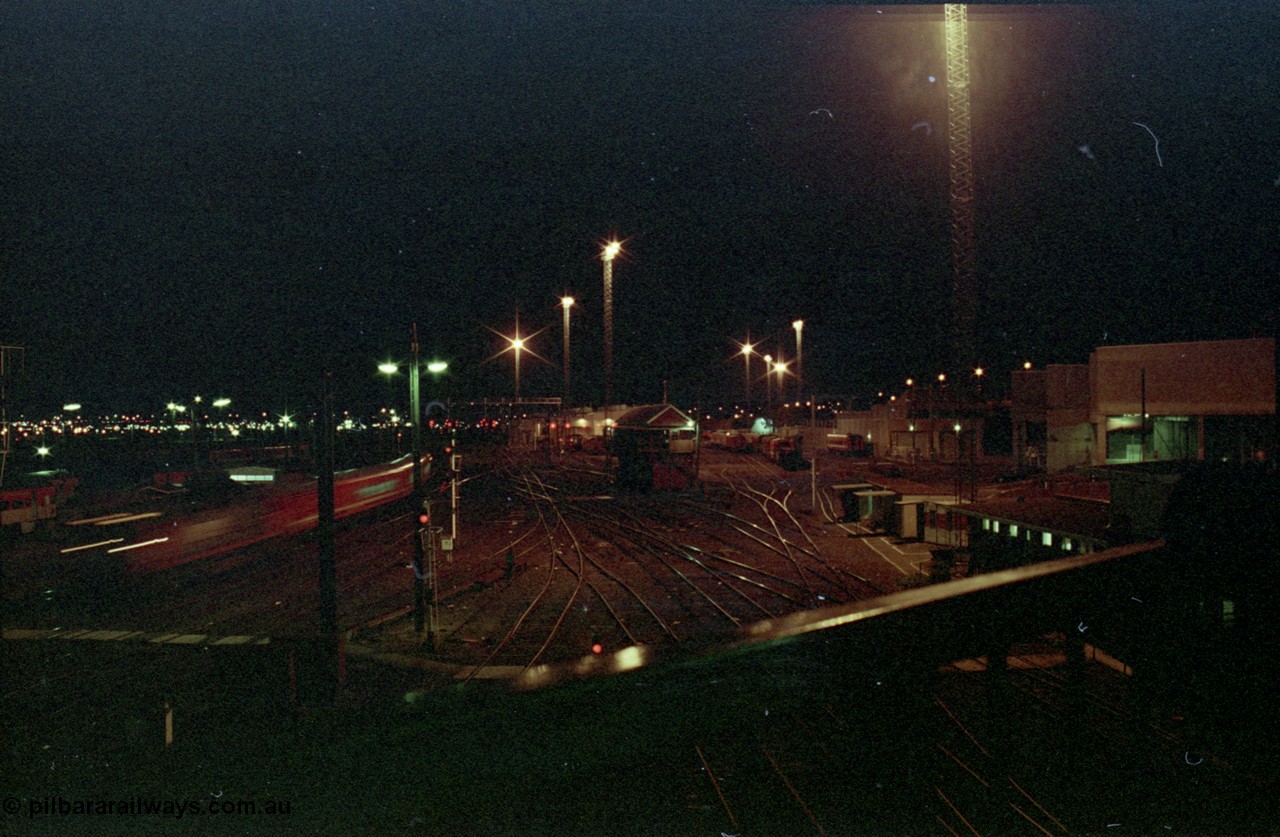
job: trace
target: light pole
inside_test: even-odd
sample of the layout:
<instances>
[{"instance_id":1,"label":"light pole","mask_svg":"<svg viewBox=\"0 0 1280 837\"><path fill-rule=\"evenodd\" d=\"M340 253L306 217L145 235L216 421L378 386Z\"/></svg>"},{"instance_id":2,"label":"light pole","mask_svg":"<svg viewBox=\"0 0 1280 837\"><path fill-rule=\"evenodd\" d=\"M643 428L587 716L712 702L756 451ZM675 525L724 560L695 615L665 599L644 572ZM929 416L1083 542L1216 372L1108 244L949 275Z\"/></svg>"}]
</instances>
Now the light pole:
<instances>
[{"instance_id":1,"label":"light pole","mask_svg":"<svg viewBox=\"0 0 1280 837\"><path fill-rule=\"evenodd\" d=\"M213 400L213 406L219 410L219 425L225 426L226 409L231 403L231 399L225 397L221 397ZM218 440L217 428L215 428L212 441L216 444Z\"/></svg>"},{"instance_id":2,"label":"light pole","mask_svg":"<svg viewBox=\"0 0 1280 837\"><path fill-rule=\"evenodd\" d=\"M390 360L377 364L378 372L385 375L387 379L388 393L387 405L383 411L386 417L385 426L388 433L389 449L389 455L392 459L399 455L399 447L397 433L393 420L396 412L394 405L394 401L392 385L392 377L399 372L399 364Z\"/></svg>"},{"instance_id":3,"label":"light pole","mask_svg":"<svg viewBox=\"0 0 1280 837\"><path fill-rule=\"evenodd\" d=\"M796 334L796 372L795 372L797 392L797 403L803 402L803 377L802 354L802 334L804 323L802 319L796 319L792 324Z\"/></svg>"},{"instance_id":4,"label":"light pole","mask_svg":"<svg viewBox=\"0 0 1280 837\"><path fill-rule=\"evenodd\" d=\"M63 405L63 411L68 414L64 417L63 424L68 441L74 434L75 429L74 422L74 414L82 409L81 403L68 403Z\"/></svg>"},{"instance_id":5,"label":"light pole","mask_svg":"<svg viewBox=\"0 0 1280 837\"><path fill-rule=\"evenodd\" d=\"M517 332L517 336L513 338L508 338L514 357L514 393L515 403L519 404L521 399L520 392L520 386L521 382L520 373L520 358L525 342L523 338L519 337Z\"/></svg>"},{"instance_id":6,"label":"light pole","mask_svg":"<svg viewBox=\"0 0 1280 837\"><path fill-rule=\"evenodd\" d=\"M751 392L751 356L753 349L753 345L749 342L742 345L741 352L744 358L744 395L745 399L744 406L744 410L750 410Z\"/></svg>"},{"instance_id":7,"label":"light pole","mask_svg":"<svg viewBox=\"0 0 1280 837\"><path fill-rule=\"evenodd\" d=\"M171 428L175 431L178 429L177 424L177 414L186 412L187 408L185 405L180 404L171 401L167 403L166 408L171 414Z\"/></svg>"},{"instance_id":8,"label":"light pole","mask_svg":"<svg viewBox=\"0 0 1280 837\"><path fill-rule=\"evenodd\" d=\"M417 329L414 322L411 331L411 356L409 374L411 434L412 442L412 486L415 517L424 509L421 464L420 358ZM425 527L419 524L414 541L414 597L413 608L415 633L423 633L425 619L424 599L429 599L432 617L435 613L434 604L435 581L433 567L428 566L424 573L425 553L424 537L431 538L429 511ZM427 639L431 650L435 649L434 618L429 627ZM424 575L429 583L429 590L424 591Z\"/></svg>"},{"instance_id":9,"label":"light pole","mask_svg":"<svg viewBox=\"0 0 1280 837\"><path fill-rule=\"evenodd\" d=\"M560 300L563 311L563 384L562 405L567 406L569 401L570 391L570 310L575 301L573 297L565 296Z\"/></svg>"},{"instance_id":10,"label":"light pole","mask_svg":"<svg viewBox=\"0 0 1280 837\"><path fill-rule=\"evenodd\" d=\"M771 355L767 354L762 357L765 365L766 395L766 410L772 409L772 381L773 359Z\"/></svg>"},{"instance_id":11,"label":"light pole","mask_svg":"<svg viewBox=\"0 0 1280 837\"><path fill-rule=\"evenodd\" d=\"M605 401L606 409L612 401L613 369L613 325L612 296L613 262L620 250L620 242L611 241L602 249L604 302L605 380Z\"/></svg>"}]
</instances>

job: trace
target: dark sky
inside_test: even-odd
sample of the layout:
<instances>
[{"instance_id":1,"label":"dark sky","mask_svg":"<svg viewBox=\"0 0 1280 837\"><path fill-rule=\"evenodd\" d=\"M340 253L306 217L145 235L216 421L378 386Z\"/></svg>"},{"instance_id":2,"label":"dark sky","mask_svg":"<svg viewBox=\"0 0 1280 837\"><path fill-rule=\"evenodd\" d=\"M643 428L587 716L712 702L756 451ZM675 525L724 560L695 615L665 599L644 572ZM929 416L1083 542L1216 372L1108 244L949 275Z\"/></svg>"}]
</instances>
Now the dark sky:
<instances>
[{"instance_id":1,"label":"dark sky","mask_svg":"<svg viewBox=\"0 0 1280 837\"><path fill-rule=\"evenodd\" d=\"M74 399L90 412L159 410L167 400L228 394L242 410L313 401L322 368L334 369L340 405L370 406L386 392L375 362L407 355L409 323L417 321L425 353L450 359L453 395L510 396L513 369L492 331L544 330L522 365L524 396L560 394L560 294L578 297L572 328L574 393L594 401L603 394L600 242L615 234L627 241L615 271L615 393L620 401L656 401L667 379L673 400L687 405L741 392L743 367L733 340L777 336L793 354L792 319L805 318L805 374L820 392L862 395L952 365L946 90L941 7L837 6L760 2L210 2L6 3L0 57L0 343L27 346L27 377L10 389L11 409L38 411ZM1280 220L1280 6L1245 2L970 8L979 358L998 375L1020 362L1082 362L1094 345L1273 334Z\"/></svg>"}]
</instances>

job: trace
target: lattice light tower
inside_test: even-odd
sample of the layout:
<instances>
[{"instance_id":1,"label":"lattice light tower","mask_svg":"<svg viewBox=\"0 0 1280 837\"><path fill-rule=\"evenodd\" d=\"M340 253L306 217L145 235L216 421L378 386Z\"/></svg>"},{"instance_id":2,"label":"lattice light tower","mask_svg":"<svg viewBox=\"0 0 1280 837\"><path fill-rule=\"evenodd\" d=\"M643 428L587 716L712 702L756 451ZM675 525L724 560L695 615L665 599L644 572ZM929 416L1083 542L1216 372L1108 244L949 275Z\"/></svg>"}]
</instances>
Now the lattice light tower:
<instances>
[{"instance_id":1,"label":"lattice light tower","mask_svg":"<svg viewBox=\"0 0 1280 837\"><path fill-rule=\"evenodd\" d=\"M944 17L948 106L948 125L954 320L956 361L960 369L974 368L975 363L974 334L977 291L974 272L973 175L971 153L969 49L967 7L958 3L944 4Z\"/></svg>"}]
</instances>

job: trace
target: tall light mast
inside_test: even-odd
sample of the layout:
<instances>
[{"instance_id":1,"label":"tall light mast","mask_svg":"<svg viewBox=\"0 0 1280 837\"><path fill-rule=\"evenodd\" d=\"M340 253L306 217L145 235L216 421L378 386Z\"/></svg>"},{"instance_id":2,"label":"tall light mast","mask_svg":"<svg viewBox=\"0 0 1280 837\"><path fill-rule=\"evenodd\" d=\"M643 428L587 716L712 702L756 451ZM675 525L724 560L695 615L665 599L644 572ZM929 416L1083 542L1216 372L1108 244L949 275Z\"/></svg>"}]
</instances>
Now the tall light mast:
<instances>
[{"instance_id":1,"label":"tall light mast","mask_svg":"<svg viewBox=\"0 0 1280 837\"><path fill-rule=\"evenodd\" d=\"M976 314L976 294L974 264L973 176L971 150L969 44L966 5L958 3L944 4L944 16L948 109L948 126L954 319L956 364L959 369L973 368L975 364L974 333Z\"/></svg>"},{"instance_id":2,"label":"tall light mast","mask_svg":"<svg viewBox=\"0 0 1280 837\"><path fill-rule=\"evenodd\" d=\"M602 249L604 298L605 398L606 410L612 402L613 392L613 305L612 299L613 263L622 245L616 241L611 241Z\"/></svg>"},{"instance_id":3,"label":"tall light mast","mask_svg":"<svg viewBox=\"0 0 1280 837\"><path fill-rule=\"evenodd\" d=\"M563 333L562 337L563 379L562 406L568 406L570 395L570 310L575 302L574 297L565 296L560 299L563 312Z\"/></svg>"}]
</instances>

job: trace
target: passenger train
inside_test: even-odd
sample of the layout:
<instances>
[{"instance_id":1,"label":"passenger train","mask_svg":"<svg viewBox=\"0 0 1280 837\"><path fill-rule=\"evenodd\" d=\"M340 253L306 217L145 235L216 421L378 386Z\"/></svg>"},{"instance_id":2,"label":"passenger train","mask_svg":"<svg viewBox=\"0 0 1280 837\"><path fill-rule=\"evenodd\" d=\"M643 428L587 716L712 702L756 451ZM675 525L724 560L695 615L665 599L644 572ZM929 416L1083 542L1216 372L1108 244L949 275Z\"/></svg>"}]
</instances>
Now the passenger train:
<instances>
[{"instance_id":1,"label":"passenger train","mask_svg":"<svg viewBox=\"0 0 1280 837\"><path fill-rule=\"evenodd\" d=\"M274 537L294 535L318 526L317 480L311 479L256 490L249 496L231 504L176 517L165 517L155 512L138 515L110 515L69 524L99 527L108 538L70 548L62 552L99 548L122 559L122 566L133 576L159 572L252 545ZM411 495L413 484L412 455L384 463L334 474L335 518L345 518ZM431 469L431 458L425 455L420 465L424 482ZM109 537L120 532L118 526L128 527L128 537Z\"/></svg>"}]
</instances>

